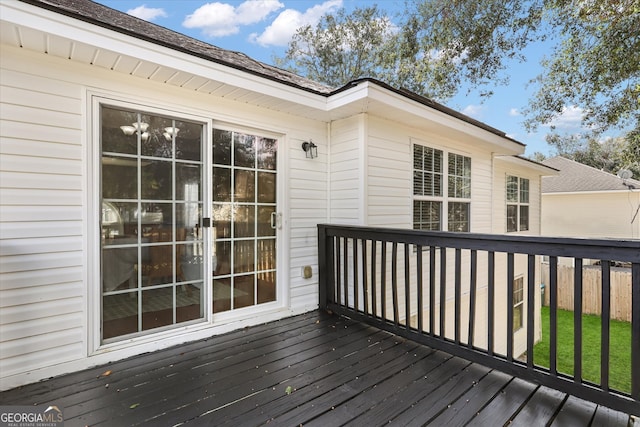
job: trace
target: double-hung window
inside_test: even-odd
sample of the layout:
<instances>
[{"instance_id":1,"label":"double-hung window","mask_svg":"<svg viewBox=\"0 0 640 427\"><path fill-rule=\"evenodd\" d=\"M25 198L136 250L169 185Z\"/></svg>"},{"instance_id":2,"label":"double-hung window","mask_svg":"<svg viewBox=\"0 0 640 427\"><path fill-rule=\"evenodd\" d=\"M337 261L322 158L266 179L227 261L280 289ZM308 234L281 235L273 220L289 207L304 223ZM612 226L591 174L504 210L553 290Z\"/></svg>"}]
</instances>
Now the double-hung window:
<instances>
[{"instance_id":1,"label":"double-hung window","mask_svg":"<svg viewBox=\"0 0 640 427\"><path fill-rule=\"evenodd\" d=\"M413 229L425 230L461 231L468 232L470 228L471 170L471 158L422 145L414 144L413 149Z\"/></svg>"},{"instance_id":2,"label":"double-hung window","mask_svg":"<svg viewBox=\"0 0 640 427\"><path fill-rule=\"evenodd\" d=\"M513 301L513 330L517 331L523 327L524 296L524 281L523 277L519 277L514 280Z\"/></svg>"},{"instance_id":3,"label":"double-hung window","mask_svg":"<svg viewBox=\"0 0 640 427\"><path fill-rule=\"evenodd\" d=\"M507 176L506 185L507 213L507 232L525 231L529 230L529 179L521 178L514 176Z\"/></svg>"}]
</instances>

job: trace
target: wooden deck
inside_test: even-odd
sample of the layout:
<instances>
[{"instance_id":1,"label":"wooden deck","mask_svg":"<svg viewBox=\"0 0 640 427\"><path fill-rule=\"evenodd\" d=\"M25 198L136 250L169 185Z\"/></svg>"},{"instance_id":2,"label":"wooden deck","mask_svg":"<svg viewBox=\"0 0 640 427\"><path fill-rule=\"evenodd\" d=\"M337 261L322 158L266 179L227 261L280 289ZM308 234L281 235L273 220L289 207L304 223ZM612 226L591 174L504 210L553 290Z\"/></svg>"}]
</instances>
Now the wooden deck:
<instances>
[{"instance_id":1,"label":"wooden deck","mask_svg":"<svg viewBox=\"0 0 640 427\"><path fill-rule=\"evenodd\" d=\"M633 426L634 418L554 390L538 386L348 319L313 311L307 314L140 356L3 392L0 396L1 405L50 404L63 408L66 426L190 425L199 426L255 426L260 425L295 426L335 426L344 425L373 426L390 424L402 426L424 425L533 426Z\"/></svg>"}]
</instances>

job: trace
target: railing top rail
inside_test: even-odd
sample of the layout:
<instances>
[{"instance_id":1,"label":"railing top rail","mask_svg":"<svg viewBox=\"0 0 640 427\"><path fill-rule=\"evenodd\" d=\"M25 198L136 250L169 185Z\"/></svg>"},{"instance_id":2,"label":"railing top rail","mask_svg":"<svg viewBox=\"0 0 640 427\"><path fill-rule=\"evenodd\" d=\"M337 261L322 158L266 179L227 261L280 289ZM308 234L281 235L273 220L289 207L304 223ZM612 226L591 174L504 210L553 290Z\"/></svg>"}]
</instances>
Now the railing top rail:
<instances>
[{"instance_id":1,"label":"railing top rail","mask_svg":"<svg viewBox=\"0 0 640 427\"><path fill-rule=\"evenodd\" d=\"M607 260L636 263L640 263L640 240L575 238L490 234L450 232L426 231L407 229L362 227L345 225L319 224L318 227L328 236L338 236L372 240L414 244L416 245L480 250L538 255L558 256Z\"/></svg>"}]
</instances>

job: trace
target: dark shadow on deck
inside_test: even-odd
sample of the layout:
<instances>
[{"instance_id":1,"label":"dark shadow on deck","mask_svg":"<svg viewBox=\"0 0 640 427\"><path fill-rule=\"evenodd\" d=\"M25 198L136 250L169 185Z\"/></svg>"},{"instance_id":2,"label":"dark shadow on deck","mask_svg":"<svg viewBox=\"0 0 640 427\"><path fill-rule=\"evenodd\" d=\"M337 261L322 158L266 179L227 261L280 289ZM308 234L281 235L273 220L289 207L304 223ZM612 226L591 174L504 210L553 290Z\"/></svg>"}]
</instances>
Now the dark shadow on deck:
<instances>
[{"instance_id":1,"label":"dark shadow on deck","mask_svg":"<svg viewBox=\"0 0 640 427\"><path fill-rule=\"evenodd\" d=\"M265 424L281 426L398 425L498 426L506 424L528 426L563 425L592 426L626 426L633 423L629 416L508 375L351 320L318 311L140 356L18 388L0 393L1 405L51 404L64 409L65 426L192 425L256 426Z\"/></svg>"}]
</instances>

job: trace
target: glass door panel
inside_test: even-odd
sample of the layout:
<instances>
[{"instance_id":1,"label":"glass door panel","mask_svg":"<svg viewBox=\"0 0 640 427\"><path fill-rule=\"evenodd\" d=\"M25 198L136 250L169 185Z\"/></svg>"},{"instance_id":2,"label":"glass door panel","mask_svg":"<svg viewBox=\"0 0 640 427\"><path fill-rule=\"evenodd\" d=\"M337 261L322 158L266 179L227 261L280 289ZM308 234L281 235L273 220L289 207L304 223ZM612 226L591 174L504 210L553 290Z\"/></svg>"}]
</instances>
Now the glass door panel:
<instances>
[{"instance_id":1,"label":"glass door panel","mask_svg":"<svg viewBox=\"0 0 640 427\"><path fill-rule=\"evenodd\" d=\"M203 143L204 125L120 108L104 106L100 109L102 162L101 173L101 217L102 339L106 340L204 318L203 235L201 225L203 196L202 175L204 170Z\"/></svg>"},{"instance_id":2,"label":"glass door panel","mask_svg":"<svg viewBox=\"0 0 640 427\"><path fill-rule=\"evenodd\" d=\"M276 297L276 233L277 223L276 186L277 140L243 133L215 129L213 133L213 225L212 229L213 249L213 312L217 313L275 301Z\"/></svg>"}]
</instances>

